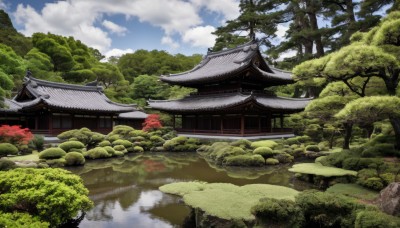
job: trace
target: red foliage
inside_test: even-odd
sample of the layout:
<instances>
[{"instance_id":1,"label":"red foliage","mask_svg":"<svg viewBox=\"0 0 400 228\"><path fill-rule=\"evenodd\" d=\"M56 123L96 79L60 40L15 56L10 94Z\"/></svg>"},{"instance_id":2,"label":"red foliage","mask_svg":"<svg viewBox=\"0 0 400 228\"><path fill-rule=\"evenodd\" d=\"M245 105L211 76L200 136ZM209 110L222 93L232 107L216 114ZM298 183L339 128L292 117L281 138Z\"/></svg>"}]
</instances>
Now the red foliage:
<instances>
[{"instance_id":1,"label":"red foliage","mask_svg":"<svg viewBox=\"0 0 400 228\"><path fill-rule=\"evenodd\" d=\"M33 135L28 128L21 128L20 126L16 125L11 126L7 125L2 125L0 128L0 142L5 142L10 143L15 145L28 144L28 143L33 137Z\"/></svg>"},{"instance_id":2,"label":"red foliage","mask_svg":"<svg viewBox=\"0 0 400 228\"><path fill-rule=\"evenodd\" d=\"M146 118L144 123L143 124L143 131L149 131L155 129L162 128L162 124L161 124L159 115L157 114L149 114L147 118Z\"/></svg>"}]
</instances>

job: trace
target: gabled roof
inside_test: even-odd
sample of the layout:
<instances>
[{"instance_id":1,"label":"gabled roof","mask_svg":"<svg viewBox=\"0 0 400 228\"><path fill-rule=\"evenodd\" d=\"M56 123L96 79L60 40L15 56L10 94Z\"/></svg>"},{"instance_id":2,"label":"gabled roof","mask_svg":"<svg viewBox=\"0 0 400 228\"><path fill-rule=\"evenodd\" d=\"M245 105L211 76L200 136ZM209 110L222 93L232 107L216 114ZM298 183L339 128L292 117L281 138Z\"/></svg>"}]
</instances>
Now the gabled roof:
<instances>
[{"instance_id":1,"label":"gabled roof","mask_svg":"<svg viewBox=\"0 0 400 228\"><path fill-rule=\"evenodd\" d=\"M300 111L304 109L311 99L297 99L280 97L263 94L256 94L250 93L246 94L240 93L226 93L228 94L201 95L189 96L182 99L174 100L150 100L149 103L150 107L163 111L177 113L183 113L205 111L221 111L232 108L248 104L254 104L265 110L278 111L283 111L287 113L291 113Z\"/></svg>"},{"instance_id":2,"label":"gabled roof","mask_svg":"<svg viewBox=\"0 0 400 228\"><path fill-rule=\"evenodd\" d=\"M208 83L218 82L224 80L237 76L237 74L242 73L247 71L251 71L250 77L257 81L265 82L266 86L275 85L280 85L293 83L290 72L285 71L270 67L268 65L262 57L259 48L258 44L255 40L235 48L218 52L208 53L204 58L201 63L191 70L183 73L176 74L172 74L168 76L161 76L161 80L168 83L186 86L193 86ZM255 64L255 59L258 59L258 64Z\"/></svg>"},{"instance_id":3,"label":"gabled roof","mask_svg":"<svg viewBox=\"0 0 400 228\"><path fill-rule=\"evenodd\" d=\"M23 88L19 93L12 101L15 105L19 105L21 110L26 110L34 108L38 105L43 104L51 108L69 110L92 111L101 112L116 113L127 112L136 110L136 105L132 104L129 105L116 103L108 99L103 92L102 86L84 86L52 82L41 80L31 77L25 79L23 86Z\"/></svg>"},{"instance_id":4,"label":"gabled roof","mask_svg":"<svg viewBox=\"0 0 400 228\"><path fill-rule=\"evenodd\" d=\"M120 113L118 116L118 118L123 119L144 119L148 117L148 114L145 113L140 111L131 111L133 112Z\"/></svg>"}]
</instances>

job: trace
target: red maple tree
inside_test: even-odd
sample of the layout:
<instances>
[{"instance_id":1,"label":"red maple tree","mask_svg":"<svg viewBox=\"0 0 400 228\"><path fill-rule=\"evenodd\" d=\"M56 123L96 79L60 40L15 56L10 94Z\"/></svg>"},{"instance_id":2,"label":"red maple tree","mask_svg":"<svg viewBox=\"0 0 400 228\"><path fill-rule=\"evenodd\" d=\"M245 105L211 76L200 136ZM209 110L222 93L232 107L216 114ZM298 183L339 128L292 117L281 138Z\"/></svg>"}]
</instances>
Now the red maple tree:
<instances>
[{"instance_id":1,"label":"red maple tree","mask_svg":"<svg viewBox=\"0 0 400 228\"><path fill-rule=\"evenodd\" d=\"M8 125L2 125L0 128L0 142L4 142L13 144L15 145L28 144L28 143L31 139L32 141L33 135L28 128L21 128L21 126L15 125L12 126Z\"/></svg>"},{"instance_id":2,"label":"red maple tree","mask_svg":"<svg viewBox=\"0 0 400 228\"><path fill-rule=\"evenodd\" d=\"M147 118L146 118L144 123L143 124L143 131L148 131L160 128L162 128L162 124L161 124L159 115L157 114L149 114Z\"/></svg>"}]
</instances>

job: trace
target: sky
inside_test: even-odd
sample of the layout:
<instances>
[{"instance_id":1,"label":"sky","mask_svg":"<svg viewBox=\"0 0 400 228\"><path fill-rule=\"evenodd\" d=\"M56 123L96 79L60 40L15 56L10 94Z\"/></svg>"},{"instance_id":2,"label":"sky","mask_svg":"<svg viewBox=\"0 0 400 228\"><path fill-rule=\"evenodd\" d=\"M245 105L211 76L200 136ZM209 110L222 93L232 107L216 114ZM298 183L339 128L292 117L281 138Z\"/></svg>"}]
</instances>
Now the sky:
<instances>
[{"instance_id":1,"label":"sky","mask_svg":"<svg viewBox=\"0 0 400 228\"><path fill-rule=\"evenodd\" d=\"M65 36L72 36L89 46L97 49L105 56L117 56L140 49L153 50L165 50L172 54L181 53L187 55L191 55L196 53L205 54L208 48L213 46L215 42L215 36L211 34L218 27L224 24L226 20L235 19L239 14L239 0L58 0L0 0L0 8L5 10L9 14L15 28L26 36L31 36L34 32L52 33Z\"/></svg>"}]
</instances>

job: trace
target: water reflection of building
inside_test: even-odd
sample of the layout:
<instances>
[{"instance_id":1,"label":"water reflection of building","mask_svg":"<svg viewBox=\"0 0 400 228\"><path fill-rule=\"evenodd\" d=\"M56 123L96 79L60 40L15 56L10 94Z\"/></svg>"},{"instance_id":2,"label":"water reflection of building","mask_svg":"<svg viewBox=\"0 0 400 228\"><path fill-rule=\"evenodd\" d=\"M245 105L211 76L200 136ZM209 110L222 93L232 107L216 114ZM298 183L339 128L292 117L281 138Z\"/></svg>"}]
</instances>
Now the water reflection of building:
<instances>
[{"instance_id":1,"label":"water reflection of building","mask_svg":"<svg viewBox=\"0 0 400 228\"><path fill-rule=\"evenodd\" d=\"M41 80L31 77L26 77L22 88L14 98L5 100L6 108L0 109L0 124L19 125L29 128L34 133L46 135L56 135L63 131L85 127L97 132L106 133L110 132L114 124L123 124L132 126L141 129L143 121L148 115L138 110L134 104L127 105L113 102L106 97L101 86L96 83L92 83L85 86L52 82Z\"/></svg>"},{"instance_id":2,"label":"water reflection of building","mask_svg":"<svg viewBox=\"0 0 400 228\"><path fill-rule=\"evenodd\" d=\"M229 135L250 136L279 134L291 132L293 130L284 127L284 118L289 114L298 112L303 110L310 99L302 99L286 98L277 96L271 91L265 90L265 88L290 84L294 83L289 72L270 67L263 58L256 40L235 48L207 54L199 65L187 72L161 77L161 80L170 84L184 86L198 89L196 93L179 100L149 100L150 107L172 114L174 118L174 128L181 133L213 135Z\"/></svg>"}]
</instances>

